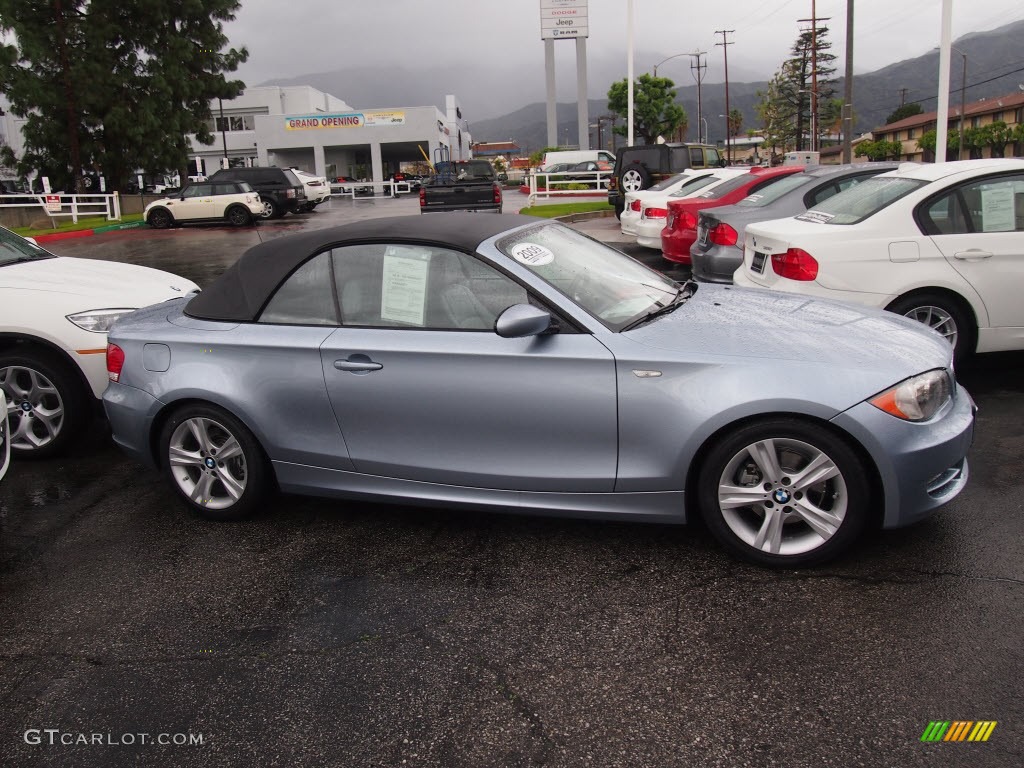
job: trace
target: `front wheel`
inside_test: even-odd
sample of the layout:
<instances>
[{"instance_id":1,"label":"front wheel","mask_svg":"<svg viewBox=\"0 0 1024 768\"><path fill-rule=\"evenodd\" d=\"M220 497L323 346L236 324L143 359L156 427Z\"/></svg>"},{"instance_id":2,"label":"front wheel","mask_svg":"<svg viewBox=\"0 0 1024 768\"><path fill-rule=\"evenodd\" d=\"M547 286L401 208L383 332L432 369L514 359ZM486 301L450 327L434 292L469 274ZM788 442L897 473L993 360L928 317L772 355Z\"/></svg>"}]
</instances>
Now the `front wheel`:
<instances>
[{"instance_id":1,"label":"front wheel","mask_svg":"<svg viewBox=\"0 0 1024 768\"><path fill-rule=\"evenodd\" d=\"M953 348L956 363L963 362L975 349L975 329L974 325L958 303L940 294L934 293L919 293L901 298L892 303L887 310L917 321L940 333Z\"/></svg>"},{"instance_id":2,"label":"front wheel","mask_svg":"<svg viewBox=\"0 0 1024 768\"><path fill-rule=\"evenodd\" d=\"M0 355L0 387L6 395L10 431L9 436L12 453L22 458L44 458L61 453L72 443L88 420L89 404L84 388L68 365L48 353L28 351L23 353Z\"/></svg>"},{"instance_id":3,"label":"front wheel","mask_svg":"<svg viewBox=\"0 0 1024 768\"><path fill-rule=\"evenodd\" d=\"M782 418L737 428L711 449L699 472L698 504L709 529L728 551L745 560L770 567L804 567L828 561L849 548L866 525L870 493L864 463L847 443L831 432L796 419Z\"/></svg>"},{"instance_id":4,"label":"front wheel","mask_svg":"<svg viewBox=\"0 0 1024 768\"><path fill-rule=\"evenodd\" d=\"M163 229L171 227L174 223L174 219L169 212L162 208L158 208L151 211L147 220L149 225L156 229Z\"/></svg>"},{"instance_id":5,"label":"front wheel","mask_svg":"<svg viewBox=\"0 0 1024 768\"><path fill-rule=\"evenodd\" d=\"M159 441L163 468L172 485L188 507L204 517L219 521L239 520L251 515L263 500L270 487L270 477L266 459L255 437L237 418L217 407L199 404L183 406L171 415L161 430Z\"/></svg>"}]
</instances>

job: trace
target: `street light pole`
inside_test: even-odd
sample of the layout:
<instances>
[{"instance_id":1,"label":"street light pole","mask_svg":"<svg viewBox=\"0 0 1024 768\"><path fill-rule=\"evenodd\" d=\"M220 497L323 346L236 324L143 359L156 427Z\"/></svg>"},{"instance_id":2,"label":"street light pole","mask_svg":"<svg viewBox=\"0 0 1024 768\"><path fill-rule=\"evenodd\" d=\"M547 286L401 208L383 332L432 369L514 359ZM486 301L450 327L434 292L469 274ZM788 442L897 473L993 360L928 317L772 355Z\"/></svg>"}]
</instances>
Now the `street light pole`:
<instances>
[{"instance_id":1,"label":"street light pole","mask_svg":"<svg viewBox=\"0 0 1024 768\"><path fill-rule=\"evenodd\" d=\"M965 94L967 70L967 55L954 46L950 46L952 50L958 52L962 57L963 64L962 73L961 98L959 124L959 146L957 160L963 160L964 136L964 122L965 100Z\"/></svg>"}]
</instances>

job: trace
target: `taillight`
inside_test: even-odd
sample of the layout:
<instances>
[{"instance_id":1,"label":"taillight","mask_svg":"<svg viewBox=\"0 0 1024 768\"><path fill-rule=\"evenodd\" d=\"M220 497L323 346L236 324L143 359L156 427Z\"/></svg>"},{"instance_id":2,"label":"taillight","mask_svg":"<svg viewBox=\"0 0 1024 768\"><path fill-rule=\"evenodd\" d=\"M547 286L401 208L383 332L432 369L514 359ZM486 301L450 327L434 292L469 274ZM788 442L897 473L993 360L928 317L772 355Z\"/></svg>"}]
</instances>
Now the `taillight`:
<instances>
[{"instance_id":1,"label":"taillight","mask_svg":"<svg viewBox=\"0 0 1024 768\"><path fill-rule=\"evenodd\" d=\"M733 246L737 244L738 240L738 234L734 228L724 223L720 223L709 231L708 236L711 242L723 246Z\"/></svg>"},{"instance_id":2,"label":"taillight","mask_svg":"<svg viewBox=\"0 0 1024 768\"><path fill-rule=\"evenodd\" d=\"M630 205L630 210L636 212L641 212L641 202L638 200L633 200Z\"/></svg>"},{"instance_id":3,"label":"taillight","mask_svg":"<svg viewBox=\"0 0 1024 768\"><path fill-rule=\"evenodd\" d=\"M419 203L421 207L426 207L426 200L425 189L421 187L419 194Z\"/></svg>"},{"instance_id":4,"label":"taillight","mask_svg":"<svg viewBox=\"0 0 1024 768\"><path fill-rule=\"evenodd\" d=\"M818 271L818 262L807 252L798 248L790 248L785 253L772 255L771 259L773 269L778 276L797 281L815 281Z\"/></svg>"},{"instance_id":5,"label":"taillight","mask_svg":"<svg viewBox=\"0 0 1024 768\"><path fill-rule=\"evenodd\" d=\"M615 176L608 179L608 186L609 190L618 190L618 180Z\"/></svg>"},{"instance_id":6,"label":"taillight","mask_svg":"<svg viewBox=\"0 0 1024 768\"><path fill-rule=\"evenodd\" d=\"M288 189L286 192L286 197L289 198L295 198L296 196L296 190L294 189Z\"/></svg>"},{"instance_id":7,"label":"taillight","mask_svg":"<svg viewBox=\"0 0 1024 768\"><path fill-rule=\"evenodd\" d=\"M674 212L670 212L667 218L666 229L672 230L676 221L677 216Z\"/></svg>"},{"instance_id":8,"label":"taillight","mask_svg":"<svg viewBox=\"0 0 1024 768\"><path fill-rule=\"evenodd\" d=\"M697 218L696 214L685 210L679 217L679 227L682 229L696 230L697 226Z\"/></svg>"},{"instance_id":9,"label":"taillight","mask_svg":"<svg viewBox=\"0 0 1024 768\"><path fill-rule=\"evenodd\" d=\"M502 200L501 187L497 184L493 184L493 203L500 206Z\"/></svg>"},{"instance_id":10,"label":"taillight","mask_svg":"<svg viewBox=\"0 0 1024 768\"><path fill-rule=\"evenodd\" d=\"M643 210L642 217L647 219L664 218L667 216L667 209L663 208L658 208L648 207Z\"/></svg>"},{"instance_id":11,"label":"taillight","mask_svg":"<svg viewBox=\"0 0 1024 768\"><path fill-rule=\"evenodd\" d=\"M106 351L106 365L108 373L108 379L113 382L118 382L125 360L125 355L122 349L114 344L108 343Z\"/></svg>"}]
</instances>

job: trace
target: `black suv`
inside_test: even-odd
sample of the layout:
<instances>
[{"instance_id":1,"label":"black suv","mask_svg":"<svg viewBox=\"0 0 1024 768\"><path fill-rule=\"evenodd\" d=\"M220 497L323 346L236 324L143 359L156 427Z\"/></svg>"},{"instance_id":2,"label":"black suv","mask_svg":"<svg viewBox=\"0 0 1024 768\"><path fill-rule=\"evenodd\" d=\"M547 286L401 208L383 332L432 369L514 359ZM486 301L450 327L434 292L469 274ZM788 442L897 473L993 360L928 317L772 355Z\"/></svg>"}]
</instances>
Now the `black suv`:
<instances>
[{"instance_id":1,"label":"black suv","mask_svg":"<svg viewBox=\"0 0 1024 768\"><path fill-rule=\"evenodd\" d=\"M689 168L707 168L724 167L726 163L715 146L692 143L666 143L650 145L636 145L619 148L616 153L616 160L613 177L609 179L608 202L615 207L616 216L620 217L624 207L625 192L633 192L645 189Z\"/></svg>"},{"instance_id":2,"label":"black suv","mask_svg":"<svg viewBox=\"0 0 1024 768\"><path fill-rule=\"evenodd\" d=\"M291 170L271 166L269 167L243 167L218 170L208 179L212 182L225 181L247 182L260 196L265 205L263 218L279 218L287 212L296 213L306 202L305 186Z\"/></svg>"}]
</instances>

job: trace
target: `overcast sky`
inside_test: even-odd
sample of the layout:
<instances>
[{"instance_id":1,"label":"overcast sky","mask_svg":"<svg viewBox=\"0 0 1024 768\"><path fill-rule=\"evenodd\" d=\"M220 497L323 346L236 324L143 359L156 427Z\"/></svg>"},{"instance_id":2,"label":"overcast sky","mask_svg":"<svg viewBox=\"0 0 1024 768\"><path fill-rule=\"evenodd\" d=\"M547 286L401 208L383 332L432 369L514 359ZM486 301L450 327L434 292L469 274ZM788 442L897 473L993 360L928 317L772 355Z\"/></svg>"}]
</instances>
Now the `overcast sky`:
<instances>
[{"instance_id":1,"label":"overcast sky","mask_svg":"<svg viewBox=\"0 0 1024 768\"><path fill-rule=\"evenodd\" d=\"M243 0L239 14L226 30L232 45L246 45L251 56L238 73L250 86L274 78L342 69L350 63L362 66L412 65L425 60L438 65L465 63L483 77L509 76L520 56L543 61L538 0ZM798 20L811 16L811 0L635 0L636 72L649 71L661 58L698 49L709 51L707 82L722 80L722 47L715 47L717 29L733 29L729 51L730 79L759 80L771 77L799 32ZM865 72L927 52L939 42L941 0L856 0L855 72ZM589 0L589 56L626 56L627 0ZM1018 0L953 0L953 38L974 31L991 29L1024 18L1024 5ZM831 37L841 73L844 54L846 0L817 0L817 16L830 18ZM688 57L663 64L659 71L682 85L689 83ZM562 42L555 45L559 60L572 58L575 46ZM590 82L590 96L603 96L609 84ZM559 67L559 80L573 78L572 70ZM543 99L543 83L538 83L538 92Z\"/></svg>"}]
</instances>

